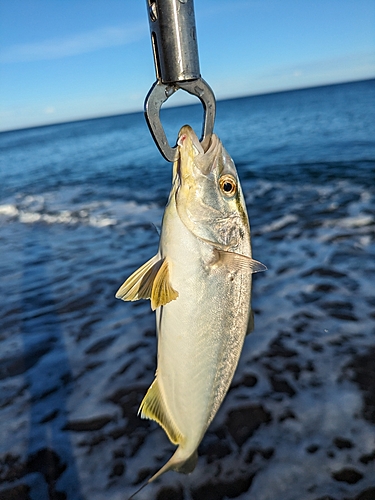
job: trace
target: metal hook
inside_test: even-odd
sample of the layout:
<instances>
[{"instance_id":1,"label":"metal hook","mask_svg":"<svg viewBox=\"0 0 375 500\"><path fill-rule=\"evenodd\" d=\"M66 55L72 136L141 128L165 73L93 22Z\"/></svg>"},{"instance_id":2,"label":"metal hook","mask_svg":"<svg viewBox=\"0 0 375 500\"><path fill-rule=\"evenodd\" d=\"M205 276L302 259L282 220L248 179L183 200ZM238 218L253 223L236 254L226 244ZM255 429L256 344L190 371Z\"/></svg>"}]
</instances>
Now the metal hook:
<instances>
[{"instance_id":1,"label":"metal hook","mask_svg":"<svg viewBox=\"0 0 375 500\"><path fill-rule=\"evenodd\" d=\"M202 131L201 143L204 150L208 149L214 125L215 115L215 97L210 87L202 78L185 82L180 82L174 85L166 84L156 81L150 90L145 101L145 117L152 136L159 150L167 161L173 162L178 159L178 150L176 146L172 147L170 146L164 130L160 120L160 110L163 103L176 91L180 88L197 97L201 100L204 108L204 121Z\"/></svg>"},{"instance_id":2,"label":"metal hook","mask_svg":"<svg viewBox=\"0 0 375 500\"><path fill-rule=\"evenodd\" d=\"M193 0L147 0L152 44L157 80L151 88L145 99L145 117L155 143L166 160L173 162L178 158L178 149L170 146L160 120L160 110L163 103L177 90L181 89L199 98L204 108L204 119L201 142L204 150L208 148L213 131L216 108L215 97L211 88L201 77L200 73L197 42Z\"/></svg>"}]
</instances>

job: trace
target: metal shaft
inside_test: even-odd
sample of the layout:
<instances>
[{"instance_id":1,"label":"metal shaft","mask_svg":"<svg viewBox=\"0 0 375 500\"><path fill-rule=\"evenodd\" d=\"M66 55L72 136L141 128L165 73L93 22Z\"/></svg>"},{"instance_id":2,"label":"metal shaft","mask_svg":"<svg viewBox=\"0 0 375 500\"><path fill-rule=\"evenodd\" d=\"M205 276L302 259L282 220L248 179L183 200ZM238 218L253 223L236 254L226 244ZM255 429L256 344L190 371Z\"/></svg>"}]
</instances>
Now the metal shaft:
<instances>
[{"instance_id":1,"label":"metal shaft","mask_svg":"<svg viewBox=\"0 0 375 500\"><path fill-rule=\"evenodd\" d=\"M149 20L157 79L166 84L198 79L201 75L200 74L198 51L193 0L147 0L149 11Z\"/></svg>"},{"instance_id":2,"label":"metal shaft","mask_svg":"<svg viewBox=\"0 0 375 500\"><path fill-rule=\"evenodd\" d=\"M204 151L208 149L213 131L216 106L214 94L208 84L201 78L199 64L197 41L193 0L146 0L149 11L149 20L156 75L157 79L146 97L145 104L145 117L151 133L159 150L167 161L175 161L178 157L178 150L176 146L172 148L169 144L164 130L160 120L160 110L162 105L174 92L181 89L199 98L204 108L204 119L201 142Z\"/></svg>"}]
</instances>

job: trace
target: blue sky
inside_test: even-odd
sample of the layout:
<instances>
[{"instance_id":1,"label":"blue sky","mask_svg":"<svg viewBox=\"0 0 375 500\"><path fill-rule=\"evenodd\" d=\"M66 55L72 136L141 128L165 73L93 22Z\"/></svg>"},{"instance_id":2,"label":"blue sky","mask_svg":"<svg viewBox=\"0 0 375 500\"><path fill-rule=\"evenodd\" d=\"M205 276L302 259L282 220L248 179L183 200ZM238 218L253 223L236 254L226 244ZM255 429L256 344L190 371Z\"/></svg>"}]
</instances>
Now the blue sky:
<instances>
[{"instance_id":1,"label":"blue sky","mask_svg":"<svg viewBox=\"0 0 375 500\"><path fill-rule=\"evenodd\" d=\"M146 6L146 0L1 0L0 6L0 131L65 121L142 110L145 96L155 79ZM375 78L375 0L194 0L198 38L201 74L213 89L218 99L253 94L370 78ZM191 102L191 97L180 91L172 97L175 104Z\"/></svg>"}]
</instances>

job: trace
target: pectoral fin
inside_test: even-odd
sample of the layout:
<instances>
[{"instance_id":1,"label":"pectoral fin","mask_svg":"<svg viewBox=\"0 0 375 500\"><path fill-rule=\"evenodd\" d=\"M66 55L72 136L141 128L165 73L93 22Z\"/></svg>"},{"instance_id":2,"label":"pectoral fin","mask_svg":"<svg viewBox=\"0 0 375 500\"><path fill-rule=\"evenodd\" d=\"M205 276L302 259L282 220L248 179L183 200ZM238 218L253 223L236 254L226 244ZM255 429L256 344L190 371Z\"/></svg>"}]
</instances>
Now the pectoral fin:
<instances>
[{"instance_id":1,"label":"pectoral fin","mask_svg":"<svg viewBox=\"0 0 375 500\"><path fill-rule=\"evenodd\" d=\"M168 263L167 259L164 259L154 279L151 295L151 307L153 311L160 306L164 305L177 298L179 294L170 284Z\"/></svg>"},{"instance_id":2,"label":"pectoral fin","mask_svg":"<svg viewBox=\"0 0 375 500\"><path fill-rule=\"evenodd\" d=\"M228 266L231 269L245 270L249 270L253 273L261 272L267 270L266 266L260 262L255 260L250 257L221 249L216 248L214 249L215 257L214 265L221 264Z\"/></svg>"},{"instance_id":3,"label":"pectoral fin","mask_svg":"<svg viewBox=\"0 0 375 500\"><path fill-rule=\"evenodd\" d=\"M167 411L160 391L157 377L151 385L141 403L138 413L141 413L141 418L151 419L155 421L163 428L171 442L176 445L181 443L183 440L183 436L177 428Z\"/></svg>"},{"instance_id":4,"label":"pectoral fin","mask_svg":"<svg viewBox=\"0 0 375 500\"><path fill-rule=\"evenodd\" d=\"M178 297L178 292L176 292L170 284L169 277L168 263L166 259L161 259L158 254L144 264L131 275L118 290L115 297L127 301L133 301L141 299L151 299L151 306L153 310L162 305L164 305Z\"/></svg>"}]
</instances>

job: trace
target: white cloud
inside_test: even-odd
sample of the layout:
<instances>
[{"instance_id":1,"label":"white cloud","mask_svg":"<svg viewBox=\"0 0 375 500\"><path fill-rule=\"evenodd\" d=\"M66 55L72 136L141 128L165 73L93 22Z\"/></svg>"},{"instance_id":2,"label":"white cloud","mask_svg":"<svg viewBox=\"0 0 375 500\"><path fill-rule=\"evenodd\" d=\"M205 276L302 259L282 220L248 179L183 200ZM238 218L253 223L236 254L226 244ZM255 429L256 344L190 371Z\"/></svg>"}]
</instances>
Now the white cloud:
<instances>
[{"instance_id":1,"label":"white cloud","mask_svg":"<svg viewBox=\"0 0 375 500\"><path fill-rule=\"evenodd\" d=\"M58 59L95 51L100 49L127 44L138 40L147 34L147 27L145 23L137 23L130 26L110 26L91 31L62 38L54 38L38 42L13 45L0 50L0 63L6 63L25 62L52 59Z\"/></svg>"},{"instance_id":2,"label":"white cloud","mask_svg":"<svg viewBox=\"0 0 375 500\"><path fill-rule=\"evenodd\" d=\"M304 62L302 61L295 65L276 66L259 74L260 78L265 78L276 81L290 81L292 77L302 77L313 80L326 79L342 79L342 81L348 80L371 78L375 77L375 52L363 52L361 53L352 53L334 57L308 61Z\"/></svg>"}]
</instances>

